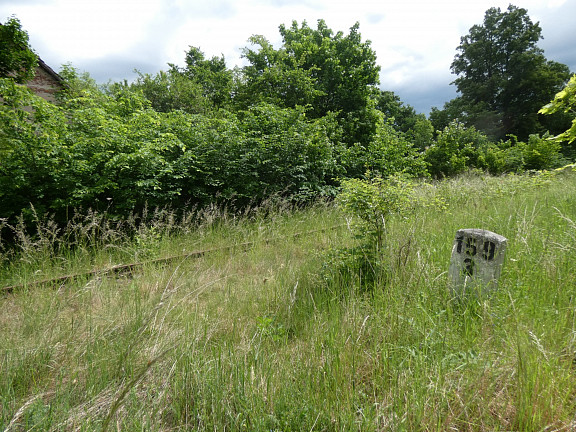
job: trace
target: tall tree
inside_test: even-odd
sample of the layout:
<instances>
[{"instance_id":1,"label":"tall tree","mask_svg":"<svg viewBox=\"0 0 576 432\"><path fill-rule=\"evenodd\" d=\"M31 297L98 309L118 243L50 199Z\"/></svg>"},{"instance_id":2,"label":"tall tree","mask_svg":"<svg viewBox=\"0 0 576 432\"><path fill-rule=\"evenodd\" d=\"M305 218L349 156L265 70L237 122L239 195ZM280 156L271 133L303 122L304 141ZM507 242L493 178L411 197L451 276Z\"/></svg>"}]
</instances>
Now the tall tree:
<instances>
[{"instance_id":1,"label":"tall tree","mask_svg":"<svg viewBox=\"0 0 576 432\"><path fill-rule=\"evenodd\" d=\"M542 31L538 23L533 23L525 9L510 5L503 13L500 8L491 8L486 11L483 24L473 26L467 35L463 36L451 67L452 72L458 76L454 82L460 94L459 101L450 105L460 107L459 116L469 125L473 125L488 134L493 138L501 138L507 134L514 134L524 140L529 134L543 132L546 127L538 116L538 111L568 80L570 73L568 66L552 61L548 61L537 44L542 37Z\"/></svg>"},{"instance_id":2,"label":"tall tree","mask_svg":"<svg viewBox=\"0 0 576 432\"><path fill-rule=\"evenodd\" d=\"M393 92L381 90L376 99L376 109L381 111L396 131L403 134L417 149L422 150L432 144L434 133L434 128L432 122L428 120L424 114L417 114L415 109L412 106L401 101L400 97Z\"/></svg>"},{"instance_id":3,"label":"tall tree","mask_svg":"<svg viewBox=\"0 0 576 432\"><path fill-rule=\"evenodd\" d=\"M232 90L233 76L233 72L227 68L224 56L217 57L215 56L209 59L206 58L204 53L198 47L190 46L185 58L186 68L181 68L171 65L173 72L177 71L201 86L203 90L203 96L209 100L217 108L221 108L227 106L230 102Z\"/></svg>"},{"instance_id":4,"label":"tall tree","mask_svg":"<svg viewBox=\"0 0 576 432\"><path fill-rule=\"evenodd\" d=\"M376 99L376 108L382 112L383 112L387 119L393 119L393 125L395 129L401 132L407 132L414 127L415 124L418 117L415 110L411 105L403 103L398 95L397 95L392 91L387 91L381 90Z\"/></svg>"},{"instance_id":5,"label":"tall tree","mask_svg":"<svg viewBox=\"0 0 576 432\"><path fill-rule=\"evenodd\" d=\"M282 39L282 46L276 50L263 36L254 36L250 40L255 47L244 49L244 57L250 62L242 71L243 84L238 93L238 102L246 107L259 101L270 102L284 107L309 106L308 116L319 119L331 111L337 114L349 143L364 142L374 133L376 120L372 116L370 102L376 94L380 68L376 63L376 55L369 41L362 41L358 23L354 24L346 36L342 31L335 33L326 25L325 20L318 20L316 29L311 28L305 21L299 26L295 20L290 27L281 25L279 29Z\"/></svg>"},{"instance_id":6,"label":"tall tree","mask_svg":"<svg viewBox=\"0 0 576 432\"><path fill-rule=\"evenodd\" d=\"M249 40L255 49L244 48L243 56L250 63L242 69L240 82L234 97L237 107L241 109L247 109L251 106L262 102L272 104L284 108L312 105L317 97L324 94L321 90L317 88L316 81L309 69L304 68L300 60L289 54L285 48L276 49L263 35L254 35Z\"/></svg>"},{"instance_id":7,"label":"tall tree","mask_svg":"<svg viewBox=\"0 0 576 432\"><path fill-rule=\"evenodd\" d=\"M156 75L145 74L140 72L137 80L131 84L132 88L141 90L146 98L150 101L154 109L161 112L167 112L179 110L194 114L205 113L221 108L227 108L231 102L233 83L233 71L227 69L224 56L207 59L204 54L199 48L190 46L185 58L186 66L182 67L169 63L169 71L159 71Z\"/></svg>"},{"instance_id":8,"label":"tall tree","mask_svg":"<svg viewBox=\"0 0 576 432\"><path fill-rule=\"evenodd\" d=\"M19 83L23 83L34 77L35 69L37 65L37 57L29 45L29 40L27 32L22 29L20 21L16 18L12 17L5 23L0 25L0 77L10 77Z\"/></svg>"},{"instance_id":9,"label":"tall tree","mask_svg":"<svg viewBox=\"0 0 576 432\"><path fill-rule=\"evenodd\" d=\"M204 90L202 86L181 73L172 69L167 72L161 71L155 75L145 74L138 72L139 75L135 82L131 84L131 88L140 90L143 94L150 102L152 107L159 112L168 112L176 110L181 110L193 114L204 114L212 109L212 102L204 96Z\"/></svg>"}]
</instances>

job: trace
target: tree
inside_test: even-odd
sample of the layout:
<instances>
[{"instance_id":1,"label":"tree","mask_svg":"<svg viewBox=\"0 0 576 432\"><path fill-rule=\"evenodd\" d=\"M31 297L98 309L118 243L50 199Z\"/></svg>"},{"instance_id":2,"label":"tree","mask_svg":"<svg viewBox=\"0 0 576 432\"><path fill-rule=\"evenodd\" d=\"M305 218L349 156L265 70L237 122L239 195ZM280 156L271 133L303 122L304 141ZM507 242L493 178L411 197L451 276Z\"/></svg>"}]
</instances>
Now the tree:
<instances>
[{"instance_id":1,"label":"tree","mask_svg":"<svg viewBox=\"0 0 576 432\"><path fill-rule=\"evenodd\" d=\"M135 82L129 86L133 89L140 90L151 103L153 108L160 112L168 112L176 110L182 110L192 114L205 114L209 112L230 106L233 87L234 76L233 71L227 69L224 57L214 57L210 59L206 59L204 54L199 48L190 46L185 58L186 66L182 67L169 63L169 71L159 71L156 75L144 74L137 71L139 76Z\"/></svg>"},{"instance_id":2,"label":"tree","mask_svg":"<svg viewBox=\"0 0 576 432\"><path fill-rule=\"evenodd\" d=\"M387 91L381 90L376 99L376 108L384 114L395 130L402 134L413 144L416 149L423 150L433 143L434 132L433 124L428 120L424 114L417 114L415 109L411 105L403 103L398 95L391 91Z\"/></svg>"},{"instance_id":3,"label":"tree","mask_svg":"<svg viewBox=\"0 0 576 432\"><path fill-rule=\"evenodd\" d=\"M460 102L453 104L460 107L459 118L468 125L472 125L486 133L493 138L499 139L508 134L514 134L525 140L530 134L543 132L546 128L538 114L538 109L563 87L569 77L569 70L567 66L553 61L549 61L544 57L543 52L536 44L542 37L540 25L532 22L525 9L510 5L505 13L498 8L491 8L486 11L483 25L474 25L466 36L462 37L457 53L451 66L452 72L458 76L453 83L457 86Z\"/></svg>"},{"instance_id":4,"label":"tree","mask_svg":"<svg viewBox=\"0 0 576 432\"><path fill-rule=\"evenodd\" d=\"M416 149L422 151L426 150L429 146L433 144L434 140L434 128L430 120L428 120L424 114L417 114L414 124L406 133L406 136Z\"/></svg>"},{"instance_id":5,"label":"tree","mask_svg":"<svg viewBox=\"0 0 576 432\"><path fill-rule=\"evenodd\" d=\"M33 78L38 61L37 57L29 45L29 40L27 32L22 29L20 21L16 18L12 17L4 24L0 24L0 78L12 78L18 83L23 83Z\"/></svg>"},{"instance_id":6,"label":"tree","mask_svg":"<svg viewBox=\"0 0 576 432\"><path fill-rule=\"evenodd\" d=\"M388 118L393 120L393 125L395 129L401 132L407 132L414 127L415 124L418 117L415 110L412 106L403 103L398 95L391 91L380 90L376 100L376 108L383 113Z\"/></svg>"},{"instance_id":7,"label":"tree","mask_svg":"<svg viewBox=\"0 0 576 432\"><path fill-rule=\"evenodd\" d=\"M557 113L563 113L571 117L571 125L567 130L552 138L559 143L563 143L574 144L576 141L576 75L573 75L564 89L556 95L552 101L544 106L539 112L546 115L551 115ZM569 151L565 152L569 156L573 158L576 156L576 148L573 144Z\"/></svg>"},{"instance_id":8,"label":"tree","mask_svg":"<svg viewBox=\"0 0 576 432\"><path fill-rule=\"evenodd\" d=\"M185 58L186 68L180 68L174 65L170 65L172 73L179 73L188 78L193 82L201 86L203 96L212 103L215 108L222 108L226 106L230 103L231 99L233 79L233 72L227 68L224 56L217 57L215 56L210 59L206 59L205 55L198 47L190 46Z\"/></svg>"},{"instance_id":9,"label":"tree","mask_svg":"<svg viewBox=\"0 0 576 432\"><path fill-rule=\"evenodd\" d=\"M63 79L66 84L65 91L59 93L59 96L63 101L88 95L93 97L104 96L104 89L109 85L101 85L97 83L95 79L91 77L90 73L85 71L80 71L70 63L63 64L58 74ZM111 86L120 84L110 84Z\"/></svg>"},{"instance_id":10,"label":"tree","mask_svg":"<svg viewBox=\"0 0 576 432\"><path fill-rule=\"evenodd\" d=\"M348 36L341 32L334 33L323 20L319 20L316 29L310 28L305 21L300 27L295 20L289 28L281 24L282 46L277 50L262 36L255 36L250 39L255 48L251 49L245 48L243 56L250 62L242 71L242 83L237 99L242 109L261 101L273 103L286 108L310 105L308 115L312 118L321 118L330 112L337 113L339 121L344 130L346 142L350 144L357 142L367 142L375 131L376 117L372 111L370 104L376 94L380 68L376 64L376 55L369 41L362 42L358 22L351 27Z\"/></svg>"},{"instance_id":11,"label":"tree","mask_svg":"<svg viewBox=\"0 0 576 432\"><path fill-rule=\"evenodd\" d=\"M324 93L316 87L316 82L310 70L304 69L297 58L291 57L285 48L275 49L271 43L262 35L254 35L249 40L251 44L258 47L257 49L244 49L243 55L250 63L242 69L241 80L234 98L236 106L241 109L246 109L259 103L269 103L282 108L293 108L297 106L312 106L317 97Z\"/></svg>"},{"instance_id":12,"label":"tree","mask_svg":"<svg viewBox=\"0 0 576 432\"><path fill-rule=\"evenodd\" d=\"M181 110L193 114L203 114L209 111L212 106L211 102L203 95L203 89L201 85L182 74L173 70L167 72L161 71L155 75L145 74L138 72L139 76L135 82L131 84L132 88L142 91L143 95L149 100L153 108L159 112L168 112L176 110Z\"/></svg>"}]
</instances>

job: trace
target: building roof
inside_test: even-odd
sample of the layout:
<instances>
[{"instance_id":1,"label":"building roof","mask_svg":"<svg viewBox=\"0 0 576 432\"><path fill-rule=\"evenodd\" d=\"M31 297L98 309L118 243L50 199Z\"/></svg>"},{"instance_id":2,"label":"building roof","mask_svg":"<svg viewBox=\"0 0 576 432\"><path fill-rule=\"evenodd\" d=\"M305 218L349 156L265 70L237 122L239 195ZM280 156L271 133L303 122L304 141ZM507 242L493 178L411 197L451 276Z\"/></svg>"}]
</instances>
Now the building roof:
<instances>
[{"instance_id":1,"label":"building roof","mask_svg":"<svg viewBox=\"0 0 576 432\"><path fill-rule=\"evenodd\" d=\"M53 78L61 84L66 86L64 79L49 66L38 56L38 67L41 68Z\"/></svg>"}]
</instances>

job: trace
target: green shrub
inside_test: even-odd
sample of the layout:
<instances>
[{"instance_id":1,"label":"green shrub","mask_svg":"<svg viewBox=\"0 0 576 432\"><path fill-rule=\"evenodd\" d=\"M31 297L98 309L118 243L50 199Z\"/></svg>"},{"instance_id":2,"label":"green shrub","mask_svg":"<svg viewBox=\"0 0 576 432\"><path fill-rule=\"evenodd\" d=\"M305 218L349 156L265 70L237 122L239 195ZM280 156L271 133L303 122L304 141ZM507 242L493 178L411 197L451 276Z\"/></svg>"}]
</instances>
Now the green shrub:
<instances>
[{"instance_id":1,"label":"green shrub","mask_svg":"<svg viewBox=\"0 0 576 432\"><path fill-rule=\"evenodd\" d=\"M379 175L386 177L398 172L403 172L414 177L427 176L426 163L418 151L411 142L406 139L403 134L395 130L390 122L384 118L380 112L375 133L367 145L357 144L340 150L339 155L340 162L347 178L361 178L367 169Z\"/></svg>"},{"instance_id":2,"label":"green shrub","mask_svg":"<svg viewBox=\"0 0 576 432\"><path fill-rule=\"evenodd\" d=\"M353 225L358 236L369 241L378 251L385 240L387 222L391 215L407 211L414 203L413 184L403 174L396 174L386 178L379 176L371 176L369 172L364 179L350 179L342 181L342 189L337 197L337 201L341 208L350 216L354 217L356 221Z\"/></svg>"},{"instance_id":3,"label":"green shrub","mask_svg":"<svg viewBox=\"0 0 576 432\"><path fill-rule=\"evenodd\" d=\"M462 123L455 121L449 124L444 130L439 132L435 143L426 149L424 156L426 161L429 165L428 169L431 175L436 178L449 177L463 172L470 168L478 168L482 169L486 168L486 161L481 155L489 145L489 141L487 137L473 127L466 128Z\"/></svg>"},{"instance_id":4,"label":"green shrub","mask_svg":"<svg viewBox=\"0 0 576 432\"><path fill-rule=\"evenodd\" d=\"M546 134L541 137L536 134L531 134L525 148L525 169L530 170L544 170L556 168L562 165L564 161L561 154L561 144L557 141L548 139L550 135Z\"/></svg>"},{"instance_id":5,"label":"green shrub","mask_svg":"<svg viewBox=\"0 0 576 432\"><path fill-rule=\"evenodd\" d=\"M528 142L518 141L514 135L507 140L488 146L483 156L486 163L486 167L489 172L493 174L509 173L510 172L519 173L528 170L544 170L556 168L566 163L561 153L561 144L553 140L550 140L547 134L541 137L533 133L529 138Z\"/></svg>"},{"instance_id":6,"label":"green shrub","mask_svg":"<svg viewBox=\"0 0 576 432\"><path fill-rule=\"evenodd\" d=\"M165 207L180 208L188 204L202 206L217 202L231 203L237 207L264 200L271 195L289 196L301 200L332 193L334 180L341 172L336 161L334 145L328 137L329 129L335 129L331 117L311 121L306 118L306 109L281 109L271 105L261 104L237 115L222 111L216 116L192 115L179 110L161 114L150 108L150 104L139 92L119 88L111 95L99 94L95 97L83 90L64 98L61 106L55 106L33 95L24 87L15 85L12 80L5 79L0 82L0 95L5 102L0 108L0 153L2 160L0 167L0 196L3 205L0 217L14 222L18 215L33 206L39 214L52 213L61 224L73 209L107 210L112 216L122 217L143 211L145 207Z\"/></svg>"}]
</instances>

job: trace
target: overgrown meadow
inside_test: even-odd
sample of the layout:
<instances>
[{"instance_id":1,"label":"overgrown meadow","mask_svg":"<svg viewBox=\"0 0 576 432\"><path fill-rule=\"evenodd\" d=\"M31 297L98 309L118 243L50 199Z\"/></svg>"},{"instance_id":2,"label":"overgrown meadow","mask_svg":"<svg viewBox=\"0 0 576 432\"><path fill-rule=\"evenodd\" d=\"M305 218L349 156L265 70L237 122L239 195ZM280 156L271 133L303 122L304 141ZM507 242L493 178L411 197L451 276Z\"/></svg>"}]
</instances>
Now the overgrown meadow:
<instances>
[{"instance_id":1,"label":"overgrown meadow","mask_svg":"<svg viewBox=\"0 0 576 432\"><path fill-rule=\"evenodd\" d=\"M365 229L359 229L358 218L332 203L322 202L300 208L277 199L237 215L215 206L193 214L183 223L176 223L168 211L149 214L148 222L137 224L135 236L125 237L99 214L77 220L58 235L76 239L74 248L66 248L51 234L50 221L37 219L39 236L31 238L22 230L16 234L19 251L3 252L2 280L14 287L0 298L0 430L155 430L358 431L471 430L567 431L575 429L575 359L576 177L570 168L550 174L500 177L470 175L440 182L415 184L410 208L389 215L379 249L369 249ZM455 231L460 228L484 228L506 236L509 243L499 288L487 297L459 297L449 290L447 273ZM110 273L103 270L121 262L141 264ZM73 279L55 280L61 276L74 274Z\"/></svg>"},{"instance_id":2,"label":"overgrown meadow","mask_svg":"<svg viewBox=\"0 0 576 432\"><path fill-rule=\"evenodd\" d=\"M362 41L357 22L347 34L333 31L320 19L315 30L305 23L279 26L283 46L276 48L263 36L254 35L243 52L246 66L229 70L223 57L208 58L192 45L182 67L173 65L153 76L141 73L135 82L100 84L66 64L61 71L64 87L54 105L38 97L23 85L34 73L35 56L16 17L1 28L0 91L0 431L354 431L575 431L576 348L574 295L576 259L576 178L574 160L576 137L576 79L565 65L547 61L536 44L542 32L523 9L510 5L506 13L495 7L486 11L485 27L473 26L459 47L452 68L460 95L427 118L378 85L380 69L369 41ZM509 239L499 287L486 295L462 295L451 289L448 271L454 235L461 228L488 229Z\"/></svg>"}]
</instances>

